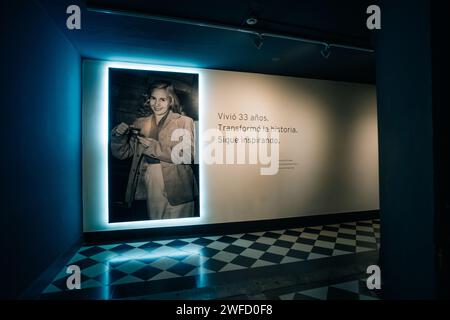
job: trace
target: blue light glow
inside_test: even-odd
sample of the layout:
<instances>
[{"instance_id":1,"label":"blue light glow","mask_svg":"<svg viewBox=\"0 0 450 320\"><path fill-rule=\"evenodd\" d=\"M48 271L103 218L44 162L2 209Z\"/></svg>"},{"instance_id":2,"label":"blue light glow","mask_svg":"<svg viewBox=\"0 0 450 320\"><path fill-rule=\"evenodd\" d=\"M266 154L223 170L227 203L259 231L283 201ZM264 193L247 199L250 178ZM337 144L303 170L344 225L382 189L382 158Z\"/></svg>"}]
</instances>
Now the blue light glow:
<instances>
[{"instance_id":1,"label":"blue light glow","mask_svg":"<svg viewBox=\"0 0 450 320\"><path fill-rule=\"evenodd\" d=\"M100 101L97 105L99 109L100 124L94 128L97 144L101 150L98 154L99 167L98 178L101 183L97 186L101 189L98 191L99 211L100 219L95 221L95 229L99 231L108 230L118 230L148 228L190 225L202 224L205 220L205 213L202 209L203 197L200 197L200 217L178 219L135 221L131 222L109 223L108 175L108 151L109 137L108 118L109 112L108 107L109 103L108 99L109 95L109 68L115 68L139 70L160 71L197 74L199 78L199 118L200 128L199 132L202 132L202 123L204 82L201 70L192 68L175 67L167 66L118 62L100 62L101 66L101 93L99 96ZM199 168L200 182L199 187L201 187L204 181L203 176L203 166L200 162ZM202 144L199 143L200 154L202 154Z\"/></svg>"},{"instance_id":2,"label":"blue light glow","mask_svg":"<svg viewBox=\"0 0 450 320\"><path fill-rule=\"evenodd\" d=\"M177 259L186 258L190 256L194 256L200 258L200 249L197 249L197 252L186 252L174 249L164 248L156 253L134 253L127 254L123 256L115 257L109 260L108 263L120 263L135 260L157 260L165 257Z\"/></svg>"},{"instance_id":3,"label":"blue light glow","mask_svg":"<svg viewBox=\"0 0 450 320\"><path fill-rule=\"evenodd\" d=\"M123 264L129 262L133 263L135 261L144 263L149 265L163 263L163 259L175 259L174 263L178 263L178 261L190 264L195 268L191 271L196 278L197 287L205 287L208 283L207 279L204 275L210 271L204 268L203 264L207 261L201 254L202 247L197 245L187 245L185 248L177 249L165 246L154 250L152 253L146 252L137 248L137 251L133 250L122 255L109 259L106 263L108 270L113 270L110 264ZM107 279L109 284L109 271L106 271ZM188 259L190 261L185 261L184 259ZM154 242L158 243L160 242L156 241Z\"/></svg>"}]
</instances>

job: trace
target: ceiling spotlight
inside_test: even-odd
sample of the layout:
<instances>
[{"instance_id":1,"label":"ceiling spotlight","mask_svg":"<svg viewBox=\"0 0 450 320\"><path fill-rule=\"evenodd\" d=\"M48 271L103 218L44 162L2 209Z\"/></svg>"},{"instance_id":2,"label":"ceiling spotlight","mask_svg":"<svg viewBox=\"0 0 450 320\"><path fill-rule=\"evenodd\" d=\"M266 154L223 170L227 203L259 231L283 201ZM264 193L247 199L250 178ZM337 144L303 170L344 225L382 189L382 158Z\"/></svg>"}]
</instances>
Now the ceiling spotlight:
<instances>
[{"instance_id":1,"label":"ceiling spotlight","mask_svg":"<svg viewBox=\"0 0 450 320\"><path fill-rule=\"evenodd\" d=\"M322 50L321 51L322 56L326 59L328 59L330 55L331 51L330 49L330 45L326 44Z\"/></svg>"},{"instance_id":2,"label":"ceiling spotlight","mask_svg":"<svg viewBox=\"0 0 450 320\"><path fill-rule=\"evenodd\" d=\"M245 20L248 25L256 25L258 23L258 19L256 17L252 16L249 17Z\"/></svg>"}]
</instances>

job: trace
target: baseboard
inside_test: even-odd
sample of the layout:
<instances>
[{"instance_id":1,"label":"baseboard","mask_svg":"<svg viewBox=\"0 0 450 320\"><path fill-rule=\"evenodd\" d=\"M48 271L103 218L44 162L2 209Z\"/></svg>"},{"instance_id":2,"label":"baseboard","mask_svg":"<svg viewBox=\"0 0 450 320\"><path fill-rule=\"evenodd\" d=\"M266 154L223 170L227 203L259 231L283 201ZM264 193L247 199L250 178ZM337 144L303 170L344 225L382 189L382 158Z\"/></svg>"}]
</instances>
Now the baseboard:
<instances>
[{"instance_id":1,"label":"baseboard","mask_svg":"<svg viewBox=\"0 0 450 320\"><path fill-rule=\"evenodd\" d=\"M56 258L53 262L32 284L19 296L18 300L34 300L39 298L39 297L46 288L54 279L67 263L74 255L79 249L83 244L83 238L80 236L79 240L66 251Z\"/></svg>"},{"instance_id":2,"label":"baseboard","mask_svg":"<svg viewBox=\"0 0 450 320\"><path fill-rule=\"evenodd\" d=\"M353 221L374 219L379 218L379 210L367 211L341 213L337 213L314 216L252 221L214 224L188 226L155 228L113 231L89 232L84 232L84 243L88 245L125 241L153 240L157 239L159 240L183 237L189 237L208 236L231 233L242 233L302 227L349 222Z\"/></svg>"}]
</instances>

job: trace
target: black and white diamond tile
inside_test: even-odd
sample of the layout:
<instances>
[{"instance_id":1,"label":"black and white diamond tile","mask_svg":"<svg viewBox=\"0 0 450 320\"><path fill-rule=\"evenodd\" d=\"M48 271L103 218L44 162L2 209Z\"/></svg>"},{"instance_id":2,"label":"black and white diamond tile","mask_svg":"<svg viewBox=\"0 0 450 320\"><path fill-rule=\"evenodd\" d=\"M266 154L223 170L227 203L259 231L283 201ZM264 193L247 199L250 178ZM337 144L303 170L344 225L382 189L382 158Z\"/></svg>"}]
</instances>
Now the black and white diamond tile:
<instances>
[{"instance_id":1,"label":"black and white diamond tile","mask_svg":"<svg viewBox=\"0 0 450 320\"><path fill-rule=\"evenodd\" d=\"M326 286L317 287L299 291L285 293L279 296L279 299L284 300L379 300L379 292L376 290L368 290L366 283L366 279L359 279L357 280L349 281Z\"/></svg>"},{"instance_id":2,"label":"black and white diamond tile","mask_svg":"<svg viewBox=\"0 0 450 320\"><path fill-rule=\"evenodd\" d=\"M165 279L268 266L316 259L375 250L379 249L379 220L370 220L350 223L249 233L217 236L143 242L123 243L82 247L66 265L78 265L82 272L82 288L87 288ZM43 293L66 291L66 280L68 276L63 269Z\"/></svg>"}]
</instances>

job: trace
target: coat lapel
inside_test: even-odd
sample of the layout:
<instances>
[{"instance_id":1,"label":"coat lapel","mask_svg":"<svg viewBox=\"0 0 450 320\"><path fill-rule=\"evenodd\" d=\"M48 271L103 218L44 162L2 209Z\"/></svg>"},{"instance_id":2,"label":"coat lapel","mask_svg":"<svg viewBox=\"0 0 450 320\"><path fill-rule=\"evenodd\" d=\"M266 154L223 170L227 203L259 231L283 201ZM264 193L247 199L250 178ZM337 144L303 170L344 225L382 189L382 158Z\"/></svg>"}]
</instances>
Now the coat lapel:
<instances>
[{"instance_id":1,"label":"coat lapel","mask_svg":"<svg viewBox=\"0 0 450 320\"><path fill-rule=\"evenodd\" d=\"M150 137L150 134L152 130L157 130L156 127L154 129L153 127L156 126L156 120L154 114L152 114L143 122L142 133L145 137ZM165 130L172 120L175 120L181 117L181 115L177 113L175 113L170 110L169 109L169 113L162 126L158 133L160 133Z\"/></svg>"},{"instance_id":2,"label":"coat lapel","mask_svg":"<svg viewBox=\"0 0 450 320\"><path fill-rule=\"evenodd\" d=\"M162 126L160 131L161 131L168 126L167 125L171 122L171 120L177 119L181 116L179 115L181 114L175 113L171 110L169 110L169 113L165 121Z\"/></svg>"}]
</instances>

